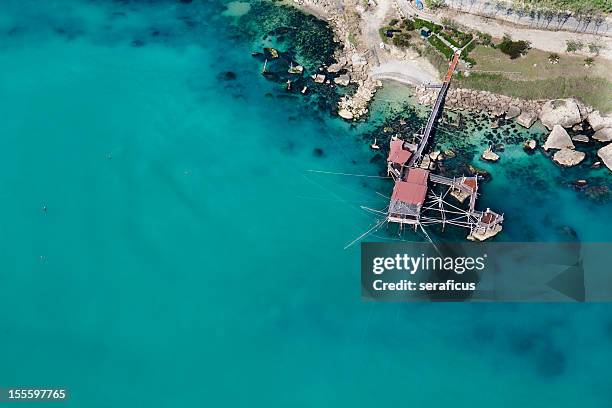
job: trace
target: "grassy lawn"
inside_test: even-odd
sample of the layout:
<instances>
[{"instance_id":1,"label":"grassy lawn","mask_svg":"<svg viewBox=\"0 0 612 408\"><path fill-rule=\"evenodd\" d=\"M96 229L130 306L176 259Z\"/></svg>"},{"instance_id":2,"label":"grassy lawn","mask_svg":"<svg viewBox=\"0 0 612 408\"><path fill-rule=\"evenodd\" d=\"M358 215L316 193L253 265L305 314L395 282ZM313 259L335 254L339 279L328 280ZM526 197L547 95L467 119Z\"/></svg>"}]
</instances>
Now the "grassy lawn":
<instances>
[{"instance_id":1,"label":"grassy lawn","mask_svg":"<svg viewBox=\"0 0 612 408\"><path fill-rule=\"evenodd\" d=\"M517 81L498 74L476 74L465 77L459 76L453 79L454 85L458 87L489 91L495 93L526 99L549 99L575 97L603 112L612 112L612 83L602 78L590 77L560 77L527 81Z\"/></svg>"},{"instance_id":2,"label":"grassy lawn","mask_svg":"<svg viewBox=\"0 0 612 408\"><path fill-rule=\"evenodd\" d=\"M496 93L527 99L549 99L571 97L576 97L588 104L604 112L612 112L612 64L605 60L596 58L593 66L589 68L584 67L584 56L578 56L560 55L558 64L549 64L548 59L550 53L534 49L529 50L526 56L512 59L497 49L478 45L470 55L477 61L477 65L471 70L469 76L458 76L453 79L454 85L458 87L490 91Z\"/></svg>"},{"instance_id":3,"label":"grassy lawn","mask_svg":"<svg viewBox=\"0 0 612 408\"><path fill-rule=\"evenodd\" d=\"M588 68L584 66L584 56L572 56L563 54L559 56L559 61L556 65L548 62L550 53L535 49L530 49L525 56L514 59L510 58L497 49L478 45L469 55L478 62L472 71L499 71L508 78L516 80L539 80L554 77L600 77L612 82L612 62L595 57L594 65Z\"/></svg>"}]
</instances>

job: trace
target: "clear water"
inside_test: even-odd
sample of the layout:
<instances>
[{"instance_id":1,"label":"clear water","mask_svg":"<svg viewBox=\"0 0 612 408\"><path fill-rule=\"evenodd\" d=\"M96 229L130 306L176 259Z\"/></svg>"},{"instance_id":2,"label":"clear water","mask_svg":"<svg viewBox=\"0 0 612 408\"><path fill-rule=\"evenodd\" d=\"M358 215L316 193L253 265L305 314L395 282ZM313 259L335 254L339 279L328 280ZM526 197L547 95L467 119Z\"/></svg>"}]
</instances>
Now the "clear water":
<instances>
[{"instance_id":1,"label":"clear water","mask_svg":"<svg viewBox=\"0 0 612 408\"><path fill-rule=\"evenodd\" d=\"M383 207L389 185L377 179L323 175L309 169L375 175L380 169L359 133L373 127L396 104L398 88L390 87L379 95L371 121L354 129L307 104L305 98L283 98L282 88L260 77L260 62L250 57L251 41L233 34L232 16L220 2L44 2L4 0L0 15L0 132L2 136L0 244L0 346L0 386L69 388L71 407L138 406L364 406L378 405L446 406L610 406L612 319L606 305L523 305L365 304L359 298L358 246L341 249L376 221L359 206ZM510 220L508 237L543 239L558 225L571 225L583 240L609 239L609 206L591 205L565 186L555 184L534 218L554 214L554 222L523 236L522 222ZM541 202L541 196L520 183L509 193L510 174L501 163L490 167L495 179L486 187L486 203L517 219L521 203ZM531 161L540 178L552 179L559 171L546 160ZM236 81L222 79L225 71L236 72Z\"/></svg>"}]
</instances>

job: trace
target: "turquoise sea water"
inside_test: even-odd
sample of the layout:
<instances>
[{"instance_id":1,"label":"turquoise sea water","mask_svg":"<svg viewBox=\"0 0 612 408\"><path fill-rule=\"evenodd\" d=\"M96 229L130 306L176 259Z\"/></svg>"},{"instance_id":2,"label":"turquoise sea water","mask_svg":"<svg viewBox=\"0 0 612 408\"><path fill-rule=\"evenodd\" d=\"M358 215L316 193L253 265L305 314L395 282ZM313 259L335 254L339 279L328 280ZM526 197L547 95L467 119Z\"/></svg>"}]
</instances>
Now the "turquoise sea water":
<instances>
[{"instance_id":1,"label":"turquoise sea water","mask_svg":"<svg viewBox=\"0 0 612 408\"><path fill-rule=\"evenodd\" d=\"M400 106L405 88L389 86L378 95L370 122L353 128L317 109L304 97L286 97L281 87L260 76L261 64L250 56L254 39L237 34L221 2L5 1L0 6L0 134L2 138L0 244L0 387L66 387L71 395L67 407L140 406L404 406L610 406L612 317L606 305L373 304L360 302L358 246L341 249L376 221L358 206L383 207L390 186L381 180L323 175L309 169L374 175L380 170L361 135L379 125L390 110ZM609 240L609 205L595 205L564 185L562 172L543 157L527 162L517 148L508 147L503 158L516 157L514 164L487 166L494 173L483 204L507 213L506 239L557 239L559 226L570 225L582 240ZM515 175L527 167L552 187L544 195ZM541 228L530 230L520 216L522 202L538 204L534 217ZM227 70L236 73L236 80L227 79ZM516 190L507 190L514 179Z\"/></svg>"}]
</instances>

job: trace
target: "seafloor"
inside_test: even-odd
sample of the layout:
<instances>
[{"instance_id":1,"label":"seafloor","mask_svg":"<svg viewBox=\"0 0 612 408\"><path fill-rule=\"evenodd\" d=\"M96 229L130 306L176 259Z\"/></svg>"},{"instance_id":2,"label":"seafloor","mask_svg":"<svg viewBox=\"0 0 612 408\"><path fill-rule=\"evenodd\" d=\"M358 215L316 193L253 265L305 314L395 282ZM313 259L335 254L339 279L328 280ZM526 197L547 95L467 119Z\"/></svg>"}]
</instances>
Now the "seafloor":
<instances>
[{"instance_id":1,"label":"seafloor","mask_svg":"<svg viewBox=\"0 0 612 408\"><path fill-rule=\"evenodd\" d=\"M384 161L368 148L372 137L403 117L416 129L427 113L404 101L408 88L388 86L378 94L368 121L353 126L333 116L337 91L315 86L310 94L286 92L284 78L261 76L262 61L250 55L272 42L311 70L329 57L334 44L310 42L329 37L324 25L295 12L265 3L227 5L217 1L3 1L0 7L0 132L2 136L0 244L0 345L0 386L68 388L71 397L66 406L84 407L185 406L382 406L609 407L612 402L609 366L612 361L612 316L608 305L414 304L361 303L359 292L359 248L341 249L376 221L359 207L384 208L391 185L386 179L325 175L308 170L377 175ZM594 194L568 186L577 178L589 178L591 185L610 186L608 170L558 169L544 154L524 155L519 141L529 133L541 139L541 128L525 132L506 123L493 136L482 117L466 116L467 129L443 126L435 141L460 153L446 168L457 172L470 160L492 174L484 186L481 204L505 213L506 223L499 240L609 240L610 201L602 187ZM506 145L500 163L487 165L476 158L488 139ZM371 239L391 239L382 231Z\"/></svg>"}]
</instances>

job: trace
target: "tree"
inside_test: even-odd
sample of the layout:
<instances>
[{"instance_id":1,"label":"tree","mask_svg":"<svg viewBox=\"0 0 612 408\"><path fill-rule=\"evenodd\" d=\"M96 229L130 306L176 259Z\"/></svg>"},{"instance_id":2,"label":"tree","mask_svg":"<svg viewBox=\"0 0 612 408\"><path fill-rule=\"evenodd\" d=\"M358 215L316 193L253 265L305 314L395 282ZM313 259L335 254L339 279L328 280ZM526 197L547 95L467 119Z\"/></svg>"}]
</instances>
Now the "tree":
<instances>
[{"instance_id":1,"label":"tree","mask_svg":"<svg viewBox=\"0 0 612 408\"><path fill-rule=\"evenodd\" d=\"M566 51L569 52L575 52L582 49L584 45L582 42L578 41L571 40L567 40L566 43Z\"/></svg>"},{"instance_id":2,"label":"tree","mask_svg":"<svg viewBox=\"0 0 612 408\"><path fill-rule=\"evenodd\" d=\"M501 42L498 47L502 52L510 56L511 59L515 59L521 56L526 54L530 47L530 43L527 41L518 40L520 41L512 41L510 36L506 34L503 38Z\"/></svg>"},{"instance_id":3,"label":"tree","mask_svg":"<svg viewBox=\"0 0 612 408\"><path fill-rule=\"evenodd\" d=\"M601 45L594 43L589 43L588 46L589 52L595 54L595 55L599 55L599 53L602 47L601 46Z\"/></svg>"}]
</instances>

